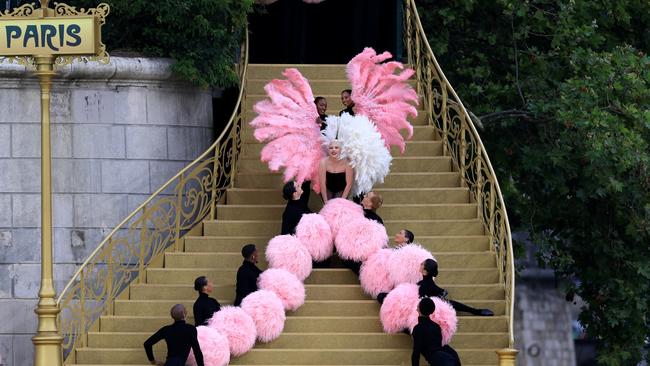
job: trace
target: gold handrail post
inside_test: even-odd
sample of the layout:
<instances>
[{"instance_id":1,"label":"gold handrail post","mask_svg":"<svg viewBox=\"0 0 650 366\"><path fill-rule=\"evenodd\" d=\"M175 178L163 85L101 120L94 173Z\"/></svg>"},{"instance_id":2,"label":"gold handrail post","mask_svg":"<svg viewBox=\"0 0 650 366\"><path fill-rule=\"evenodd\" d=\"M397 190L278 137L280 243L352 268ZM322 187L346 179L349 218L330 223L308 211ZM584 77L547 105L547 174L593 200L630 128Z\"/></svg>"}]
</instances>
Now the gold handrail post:
<instances>
[{"instance_id":1,"label":"gold handrail post","mask_svg":"<svg viewBox=\"0 0 650 366\"><path fill-rule=\"evenodd\" d=\"M183 186L184 182L183 174L179 175L179 180L177 192L177 197L175 213L175 232L174 247L174 251L178 252L181 250L180 245L180 223L182 211Z\"/></svg>"},{"instance_id":2,"label":"gold handrail post","mask_svg":"<svg viewBox=\"0 0 650 366\"><path fill-rule=\"evenodd\" d=\"M504 348L506 349L501 349L496 351L499 361L499 366L515 366L516 356L519 352L515 349L511 348Z\"/></svg>"},{"instance_id":3,"label":"gold handrail post","mask_svg":"<svg viewBox=\"0 0 650 366\"><path fill-rule=\"evenodd\" d=\"M489 235L491 246L491 250L495 250L495 238L494 234L495 222L496 219L495 214L495 197L496 193L495 189L495 185L493 181L489 180L490 185L489 198L489 208L488 206L489 212Z\"/></svg>"},{"instance_id":4,"label":"gold handrail post","mask_svg":"<svg viewBox=\"0 0 650 366\"><path fill-rule=\"evenodd\" d=\"M52 54L35 56L36 74L39 80L41 96L41 276L38 305L35 311L38 317L38 329L36 334L32 339L35 349L35 365L48 365L57 366L62 365L62 346L63 338L59 332L57 319L60 309L55 299L56 294L53 284L52 216L51 172L50 99L52 80L54 73L53 66L55 58ZM42 1L43 16L48 15L47 1Z\"/></svg>"}]
</instances>

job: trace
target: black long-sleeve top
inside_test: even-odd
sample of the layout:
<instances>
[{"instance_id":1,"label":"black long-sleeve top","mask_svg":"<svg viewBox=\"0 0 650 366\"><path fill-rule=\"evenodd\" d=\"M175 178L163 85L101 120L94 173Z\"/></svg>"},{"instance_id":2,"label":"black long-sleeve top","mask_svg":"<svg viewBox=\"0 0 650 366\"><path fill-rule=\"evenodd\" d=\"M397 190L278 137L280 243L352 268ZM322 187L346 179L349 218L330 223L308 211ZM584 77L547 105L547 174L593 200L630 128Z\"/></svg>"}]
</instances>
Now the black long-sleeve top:
<instances>
[{"instance_id":1,"label":"black long-sleeve top","mask_svg":"<svg viewBox=\"0 0 650 366\"><path fill-rule=\"evenodd\" d=\"M207 325L207 321L212 317L214 313L219 311L221 306L217 300L208 296L206 293L200 293L198 297L193 306L193 313L195 321L195 326Z\"/></svg>"},{"instance_id":2,"label":"black long-sleeve top","mask_svg":"<svg viewBox=\"0 0 650 366\"><path fill-rule=\"evenodd\" d=\"M290 200L288 201L282 216L282 224L281 235L294 234L297 226L303 214L307 214L311 212L304 202L300 200Z\"/></svg>"},{"instance_id":3,"label":"black long-sleeve top","mask_svg":"<svg viewBox=\"0 0 650 366\"><path fill-rule=\"evenodd\" d=\"M167 359L178 357L186 360L189 354L191 348L194 352L195 357L198 366L204 366L203 357L197 338L197 331L195 327L186 323L184 320L179 320L170 325L163 327L144 342L144 347L149 361L154 361L153 349L153 345L164 339L167 345Z\"/></svg>"},{"instance_id":4,"label":"black long-sleeve top","mask_svg":"<svg viewBox=\"0 0 650 366\"><path fill-rule=\"evenodd\" d=\"M420 316L418 319L418 323L414 328L412 333L413 341L413 349L411 359L412 366L419 366L420 356L422 354L430 365L438 365L436 352L442 352L442 335L440 326L434 322L428 317Z\"/></svg>"},{"instance_id":5,"label":"black long-sleeve top","mask_svg":"<svg viewBox=\"0 0 650 366\"><path fill-rule=\"evenodd\" d=\"M444 298L446 295L446 291L438 286L433 279L433 276L426 276L416 284L419 286L419 297L439 297Z\"/></svg>"},{"instance_id":6,"label":"black long-sleeve top","mask_svg":"<svg viewBox=\"0 0 650 366\"><path fill-rule=\"evenodd\" d=\"M382 219L375 211L368 209L364 209L364 214L365 218L376 221L377 222L383 225L384 225L384 223Z\"/></svg>"},{"instance_id":7,"label":"black long-sleeve top","mask_svg":"<svg viewBox=\"0 0 650 366\"><path fill-rule=\"evenodd\" d=\"M243 263L239 268L237 274L236 291L236 295L234 303L235 306L239 306L244 297L258 289L257 284L257 280L262 271L253 263L245 259Z\"/></svg>"},{"instance_id":8,"label":"black long-sleeve top","mask_svg":"<svg viewBox=\"0 0 650 366\"><path fill-rule=\"evenodd\" d=\"M353 109L354 105L347 107L339 112L339 116L340 116L344 113L347 113L351 115L351 116L355 116L354 110Z\"/></svg>"}]
</instances>

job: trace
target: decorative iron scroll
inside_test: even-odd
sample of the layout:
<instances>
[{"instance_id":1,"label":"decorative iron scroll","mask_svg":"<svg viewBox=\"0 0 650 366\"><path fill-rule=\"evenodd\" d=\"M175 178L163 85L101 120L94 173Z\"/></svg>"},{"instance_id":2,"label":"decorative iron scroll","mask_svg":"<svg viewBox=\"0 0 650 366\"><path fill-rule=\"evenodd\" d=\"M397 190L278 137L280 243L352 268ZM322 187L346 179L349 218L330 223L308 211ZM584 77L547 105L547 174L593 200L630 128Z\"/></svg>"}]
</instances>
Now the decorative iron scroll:
<instances>
[{"instance_id":1,"label":"decorative iron scroll","mask_svg":"<svg viewBox=\"0 0 650 366\"><path fill-rule=\"evenodd\" d=\"M241 149L241 132L244 112L245 82L248 63L248 40L247 35L241 49L240 62L237 68L240 81L239 97L227 126L211 147L162 186L115 228L110 233L86 260L61 293L58 300L61 311L59 318L61 331L64 338L63 348L65 359L77 348L85 346L88 331L101 315L112 313L113 302L134 280L143 281L143 273L154 258L167 250L180 250L182 236L208 216L213 220L216 216L216 205L234 181L235 166Z\"/></svg>"},{"instance_id":2,"label":"decorative iron scroll","mask_svg":"<svg viewBox=\"0 0 650 366\"><path fill-rule=\"evenodd\" d=\"M443 143L443 153L451 158L454 165L460 173L462 184L468 187L478 207L478 218L482 222L490 240L490 249L496 253L500 282L505 286L506 304L506 313L509 323L509 347L514 347L513 319L514 299L514 262L510 228L506 209L496 176L482 142L463 104L445 76L432 51L421 23L414 0L404 0L404 35L409 65L414 68L418 87L418 93L422 97L423 105L428 114L428 121L436 130Z\"/></svg>"}]
</instances>

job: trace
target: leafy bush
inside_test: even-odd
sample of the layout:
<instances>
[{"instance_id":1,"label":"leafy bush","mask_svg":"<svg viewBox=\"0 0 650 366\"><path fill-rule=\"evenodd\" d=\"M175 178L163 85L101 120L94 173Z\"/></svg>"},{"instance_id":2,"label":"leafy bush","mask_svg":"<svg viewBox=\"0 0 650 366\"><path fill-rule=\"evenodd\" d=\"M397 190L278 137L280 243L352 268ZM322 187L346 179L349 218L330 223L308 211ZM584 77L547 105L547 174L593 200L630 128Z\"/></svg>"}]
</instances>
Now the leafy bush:
<instances>
[{"instance_id":1,"label":"leafy bush","mask_svg":"<svg viewBox=\"0 0 650 366\"><path fill-rule=\"evenodd\" d=\"M539 260L555 269L556 277L566 280L568 299L577 294L585 300L579 319L589 335L599 342L599 361L605 365L633 365L642 358L644 342L650 339L650 58L647 54L650 44L650 2L643 0L616 1L514 0L481 1L471 0L448 1L419 0L420 13L432 46L444 70L468 108L481 119L485 129L482 135L502 186L515 230L528 230L539 247Z\"/></svg>"},{"instance_id":2,"label":"leafy bush","mask_svg":"<svg viewBox=\"0 0 650 366\"><path fill-rule=\"evenodd\" d=\"M233 67L237 59L240 45L243 38L248 13L252 10L253 0L158 0L154 1L138 0L80 0L68 2L76 7L92 7L103 1L111 6L111 12L103 29L103 38L109 52L117 50L139 52L147 56L162 57L169 57L175 60L173 71L180 77L203 87L214 86L226 87L236 84L238 79Z\"/></svg>"}]
</instances>

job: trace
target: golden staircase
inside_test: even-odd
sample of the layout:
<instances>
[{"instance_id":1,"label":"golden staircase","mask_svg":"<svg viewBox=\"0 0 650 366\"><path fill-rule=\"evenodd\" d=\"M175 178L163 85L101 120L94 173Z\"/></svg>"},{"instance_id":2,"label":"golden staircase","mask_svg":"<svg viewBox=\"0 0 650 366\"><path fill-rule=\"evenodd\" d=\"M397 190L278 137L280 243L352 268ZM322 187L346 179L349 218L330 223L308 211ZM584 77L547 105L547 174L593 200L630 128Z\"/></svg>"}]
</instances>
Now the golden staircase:
<instances>
[{"instance_id":1,"label":"golden staircase","mask_svg":"<svg viewBox=\"0 0 650 366\"><path fill-rule=\"evenodd\" d=\"M244 57L239 69L243 82L239 102L229 125L215 145L165 185L112 232L64 290L60 298L67 364L90 365L148 365L142 344L153 331L170 322L169 309L174 303L183 303L190 312L197 293L191 288L195 277L206 274L215 284L214 296L224 305L233 302L236 269L241 263L240 249L245 243L255 243L262 251L270 238L280 233L280 221L285 202L281 197L281 175L272 173L259 159L260 144L254 140L248 122L254 118L253 104L264 97L263 86L287 67L297 67L310 82L315 95L327 96L331 113L339 112L339 91L348 88L343 65L247 65ZM417 86L423 101L404 155L395 153L391 171L384 184L375 189L384 197L384 205L379 211L390 236L405 227L415 233L417 241L435 254L441 268L437 282L449 291L449 297L475 307L493 309L495 317L459 316L458 331L451 342L465 365L498 365L496 350L512 347L512 297L513 289L510 235L502 199L487 156L465 111L431 55L420 55L427 46L413 2L407 1L405 18L409 62L417 70ZM267 344L258 343L249 353L231 360L231 364L250 365L398 365L410 363L410 337L383 333L379 317L379 304L364 294L354 273L344 268L315 268L306 282L307 302L295 312L289 312L281 338ZM165 348L163 341L154 348L158 360L164 360ZM320 199L312 192L311 209L318 210ZM259 266L267 268L262 255Z\"/></svg>"}]
</instances>

